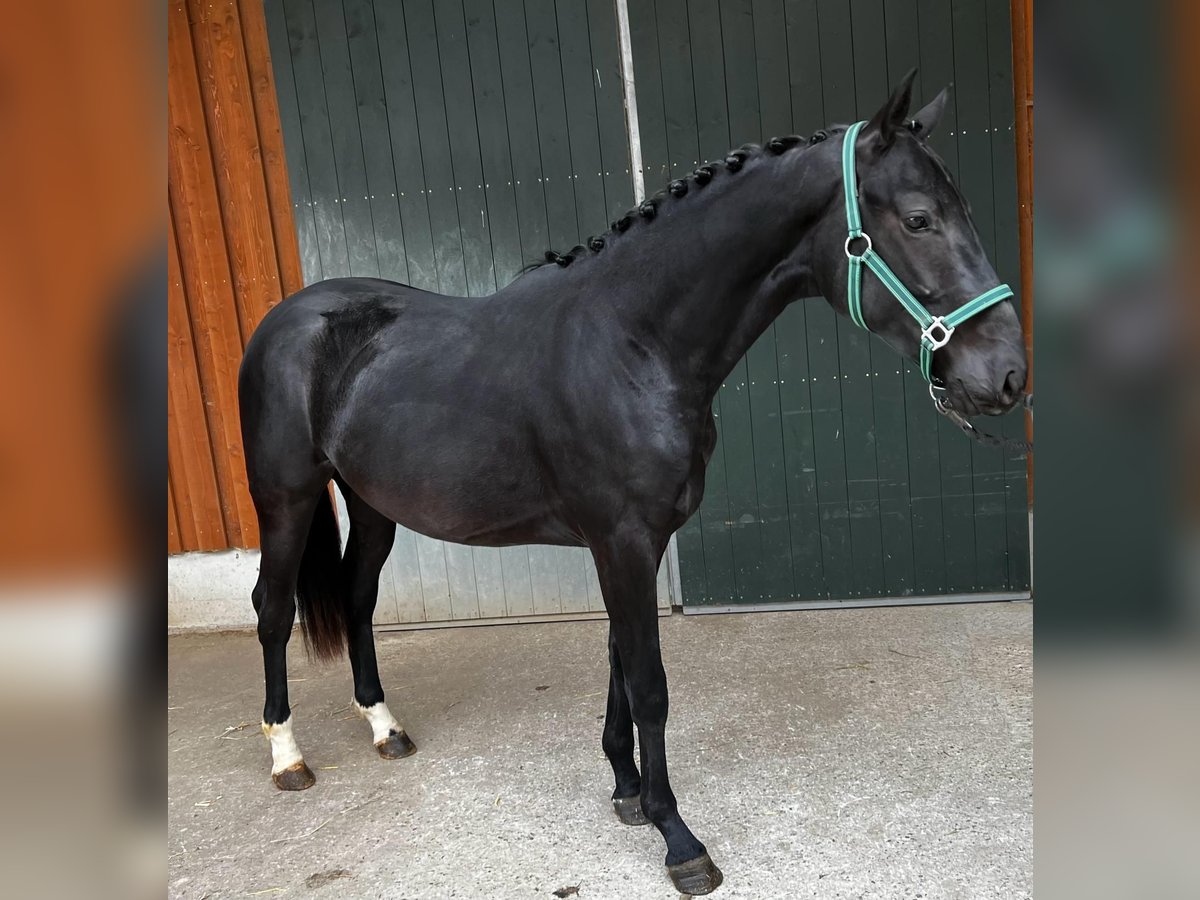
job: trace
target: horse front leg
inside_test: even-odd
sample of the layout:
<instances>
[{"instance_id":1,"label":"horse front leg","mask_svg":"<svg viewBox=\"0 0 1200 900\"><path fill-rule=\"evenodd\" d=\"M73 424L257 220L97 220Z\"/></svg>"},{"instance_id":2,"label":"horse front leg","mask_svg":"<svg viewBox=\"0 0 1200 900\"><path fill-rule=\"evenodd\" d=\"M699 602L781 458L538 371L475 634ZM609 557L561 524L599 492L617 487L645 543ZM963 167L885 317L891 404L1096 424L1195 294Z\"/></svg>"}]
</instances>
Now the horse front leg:
<instances>
[{"instance_id":1,"label":"horse front leg","mask_svg":"<svg viewBox=\"0 0 1200 900\"><path fill-rule=\"evenodd\" d=\"M666 759L665 732L668 710L668 693L659 640L654 576L667 542L640 526L624 527L592 548L620 663L632 721L637 725L641 756L641 810L657 828L667 844L666 866L676 888L683 893L695 895L708 894L721 884L723 876L678 812L677 802L670 785Z\"/></svg>"},{"instance_id":2,"label":"horse front leg","mask_svg":"<svg viewBox=\"0 0 1200 900\"><path fill-rule=\"evenodd\" d=\"M634 760L634 743L633 722L615 635L610 626L609 645L610 679L602 747L614 771L615 785L612 800L615 812L622 823L633 826L649 824L640 803L641 778Z\"/></svg>"}]
</instances>

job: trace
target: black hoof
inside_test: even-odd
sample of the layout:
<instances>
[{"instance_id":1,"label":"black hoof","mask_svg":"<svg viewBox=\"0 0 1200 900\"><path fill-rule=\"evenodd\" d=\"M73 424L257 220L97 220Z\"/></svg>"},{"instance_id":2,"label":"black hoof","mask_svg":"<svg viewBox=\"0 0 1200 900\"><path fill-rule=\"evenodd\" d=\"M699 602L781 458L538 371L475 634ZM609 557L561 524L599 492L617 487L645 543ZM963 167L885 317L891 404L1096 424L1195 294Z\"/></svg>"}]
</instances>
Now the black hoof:
<instances>
[{"instance_id":1,"label":"black hoof","mask_svg":"<svg viewBox=\"0 0 1200 900\"><path fill-rule=\"evenodd\" d=\"M407 757L415 753L417 749L404 730L390 732L388 737L376 744L376 749L382 758L392 760Z\"/></svg>"},{"instance_id":2,"label":"black hoof","mask_svg":"<svg viewBox=\"0 0 1200 900\"><path fill-rule=\"evenodd\" d=\"M723 875L711 860L709 854L705 853L696 858L676 865L666 867L676 888L680 893L690 895L704 895L712 892L723 882Z\"/></svg>"},{"instance_id":3,"label":"black hoof","mask_svg":"<svg viewBox=\"0 0 1200 900\"><path fill-rule=\"evenodd\" d=\"M625 798L613 798L612 803L617 816L623 824L631 826L640 826L649 824L649 820L645 815L641 807L639 796Z\"/></svg>"},{"instance_id":4,"label":"black hoof","mask_svg":"<svg viewBox=\"0 0 1200 900\"><path fill-rule=\"evenodd\" d=\"M298 791L306 789L315 784L315 776L303 760L280 772L272 774L272 780L278 789L284 791Z\"/></svg>"}]
</instances>

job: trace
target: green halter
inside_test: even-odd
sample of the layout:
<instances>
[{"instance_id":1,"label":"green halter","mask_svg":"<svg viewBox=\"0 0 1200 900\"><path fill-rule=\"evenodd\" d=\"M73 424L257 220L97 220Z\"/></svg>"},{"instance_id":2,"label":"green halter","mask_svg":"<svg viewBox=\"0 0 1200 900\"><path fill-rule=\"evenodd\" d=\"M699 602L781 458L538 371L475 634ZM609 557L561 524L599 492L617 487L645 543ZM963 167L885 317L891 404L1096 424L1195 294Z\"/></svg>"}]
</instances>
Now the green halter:
<instances>
[{"instance_id":1,"label":"green halter","mask_svg":"<svg viewBox=\"0 0 1200 900\"><path fill-rule=\"evenodd\" d=\"M848 237L845 244L845 252L848 258L848 302L850 318L860 327L870 331L864 320L861 306L862 268L864 262L917 322L921 329L920 368L925 380L931 383L932 353L947 344L957 326L977 314L1014 294L1007 284L1001 284L981 294L945 316L933 316L914 296L874 250L869 235L863 231L857 196L855 153L856 139L867 122L858 122L848 129L845 136L842 155L846 212L848 225ZM865 241L866 247L859 256L851 252L851 244L857 240Z\"/></svg>"}]
</instances>

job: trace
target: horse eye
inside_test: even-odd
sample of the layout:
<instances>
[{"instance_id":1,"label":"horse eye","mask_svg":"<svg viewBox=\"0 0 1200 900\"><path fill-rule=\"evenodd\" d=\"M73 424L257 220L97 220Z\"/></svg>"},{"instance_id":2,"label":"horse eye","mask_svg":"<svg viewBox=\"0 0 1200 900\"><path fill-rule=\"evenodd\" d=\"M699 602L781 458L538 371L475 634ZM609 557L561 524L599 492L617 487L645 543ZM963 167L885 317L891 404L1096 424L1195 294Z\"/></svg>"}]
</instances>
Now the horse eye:
<instances>
[{"instance_id":1,"label":"horse eye","mask_svg":"<svg viewBox=\"0 0 1200 900\"><path fill-rule=\"evenodd\" d=\"M905 218L904 223L910 230L917 231L926 229L930 226L927 217L923 215L913 215Z\"/></svg>"}]
</instances>

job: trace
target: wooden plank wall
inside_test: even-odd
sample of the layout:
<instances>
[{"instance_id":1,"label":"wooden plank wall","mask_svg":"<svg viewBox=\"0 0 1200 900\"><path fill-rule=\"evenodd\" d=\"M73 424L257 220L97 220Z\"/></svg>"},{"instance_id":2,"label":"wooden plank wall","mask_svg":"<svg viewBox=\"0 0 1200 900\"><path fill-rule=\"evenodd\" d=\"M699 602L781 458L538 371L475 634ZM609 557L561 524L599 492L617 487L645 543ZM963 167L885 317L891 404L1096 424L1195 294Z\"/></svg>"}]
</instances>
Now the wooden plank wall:
<instances>
[{"instance_id":1,"label":"wooden plank wall","mask_svg":"<svg viewBox=\"0 0 1200 900\"><path fill-rule=\"evenodd\" d=\"M258 321L276 301L304 286L263 9L260 0L173 0L168 11L168 125L169 435L168 552L257 546L259 533L246 485L236 401L236 376L244 345Z\"/></svg>"},{"instance_id":2,"label":"wooden plank wall","mask_svg":"<svg viewBox=\"0 0 1200 900\"><path fill-rule=\"evenodd\" d=\"M769 329L728 378L714 405L721 437L709 469L702 510L678 533L684 604L762 603L777 600L820 600L1016 590L1029 586L1025 460L971 443L934 411L918 371L817 299L797 303ZM953 85L948 113L934 142L974 205L976 222L1002 280L1021 284L1015 165L1011 28L1007 0L888 0L856 0L648 0L629 5L647 191L747 141L788 133L809 134L827 124L869 117L908 67L920 65L917 96L929 100L942 86ZM1016 438L1024 429L1019 415L991 424Z\"/></svg>"}]
</instances>

